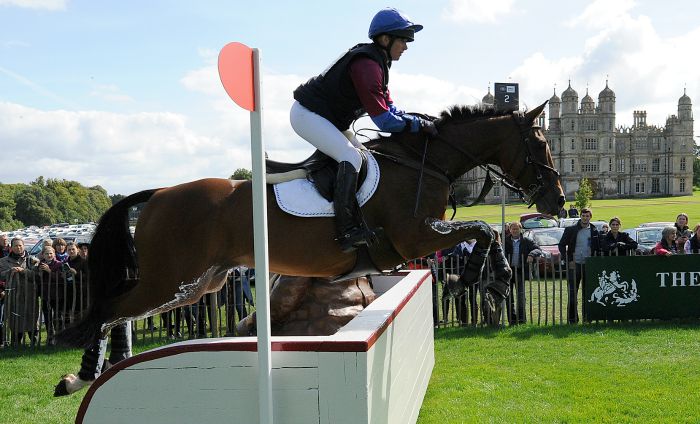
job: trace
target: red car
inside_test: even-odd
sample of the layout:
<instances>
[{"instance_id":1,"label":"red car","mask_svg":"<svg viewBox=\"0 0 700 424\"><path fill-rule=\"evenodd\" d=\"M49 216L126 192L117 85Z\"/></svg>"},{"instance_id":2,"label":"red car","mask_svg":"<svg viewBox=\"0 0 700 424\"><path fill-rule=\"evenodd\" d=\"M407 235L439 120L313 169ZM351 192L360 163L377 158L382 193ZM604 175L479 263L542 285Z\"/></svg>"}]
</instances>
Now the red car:
<instances>
[{"instance_id":1,"label":"red car","mask_svg":"<svg viewBox=\"0 0 700 424\"><path fill-rule=\"evenodd\" d=\"M562 259L558 248L558 244L564 232L564 228L554 227L550 228L538 228L527 230L522 235L533 240L540 248L545 256L539 263L540 276L544 277L545 269L547 277L560 272L560 265L563 272L566 268L566 263Z\"/></svg>"}]
</instances>

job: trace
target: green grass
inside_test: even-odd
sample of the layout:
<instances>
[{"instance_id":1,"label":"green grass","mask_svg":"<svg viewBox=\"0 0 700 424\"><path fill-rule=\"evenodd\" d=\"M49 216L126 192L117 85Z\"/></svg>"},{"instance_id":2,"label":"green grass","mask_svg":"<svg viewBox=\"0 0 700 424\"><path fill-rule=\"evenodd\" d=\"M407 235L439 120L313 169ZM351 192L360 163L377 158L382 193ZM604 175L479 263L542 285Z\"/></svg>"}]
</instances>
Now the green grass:
<instances>
[{"instance_id":1,"label":"green grass","mask_svg":"<svg viewBox=\"0 0 700 424\"><path fill-rule=\"evenodd\" d=\"M63 374L76 373L79 369L82 351L73 349L69 350L57 348L42 348L31 350L27 348L18 350L4 349L0 351L0 398L2 402L0 409L0 423L25 424L43 424L73 423L85 390L76 395L57 398L53 397L54 386ZM160 344L143 344L134 346L134 352L138 353L158 346Z\"/></svg>"},{"instance_id":2,"label":"green grass","mask_svg":"<svg viewBox=\"0 0 700 424\"><path fill-rule=\"evenodd\" d=\"M593 214L593 220L602 220L607 221L614 216L621 218L623 228L632 228L643 222L667 221L674 222L678 213L684 212L689 214L691 228L700 221L700 191L696 190L692 196L639 199L623 199L593 200L591 207ZM501 223L501 204L496 205L480 205L468 208L462 207L457 210L456 220L470 220L477 219L492 223ZM517 220L521 214L536 212L535 208L528 209L525 204L506 204L506 222ZM447 213L449 218L452 213L449 209Z\"/></svg>"},{"instance_id":3,"label":"green grass","mask_svg":"<svg viewBox=\"0 0 700 424\"><path fill-rule=\"evenodd\" d=\"M418 423L547 422L561 423L582 422L635 423L665 422L698 422L700 418L700 373L697 353L700 348L700 328L694 323L656 323L544 327L520 326L498 331L482 328L450 328L437 330L435 344L436 363L419 417Z\"/></svg>"},{"instance_id":4,"label":"green grass","mask_svg":"<svg viewBox=\"0 0 700 424\"><path fill-rule=\"evenodd\" d=\"M694 322L655 322L570 326L540 327L529 325L497 330L485 328L450 328L437 330L435 341L436 362L418 423L547 422L557 423L592 422L624 423L677 422L698 422L700 416L700 370L697 353L700 349L700 326ZM53 398L53 387L62 373L76 372L80 359L81 351L43 348L35 352L0 350L0 397L3 401L0 416L1 423L68 423L73 421L85 391L73 396ZM135 346L136 353L153 348L156 344Z\"/></svg>"}]
</instances>

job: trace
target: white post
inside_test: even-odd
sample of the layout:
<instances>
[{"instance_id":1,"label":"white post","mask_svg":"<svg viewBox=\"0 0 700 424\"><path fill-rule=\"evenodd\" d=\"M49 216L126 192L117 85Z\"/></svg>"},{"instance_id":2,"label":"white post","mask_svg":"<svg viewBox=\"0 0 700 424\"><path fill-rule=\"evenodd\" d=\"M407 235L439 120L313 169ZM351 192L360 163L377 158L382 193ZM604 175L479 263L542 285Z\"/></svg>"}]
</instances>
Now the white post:
<instances>
[{"instance_id":1,"label":"white post","mask_svg":"<svg viewBox=\"0 0 700 424\"><path fill-rule=\"evenodd\" d=\"M271 368L271 329L270 322L268 257L266 176L265 167L265 152L262 134L262 114L263 110L262 99L262 88L260 66L260 54L258 49L253 49L253 55L255 110L250 113L253 205L254 247L256 281L257 329L258 347L259 422L265 424L273 424Z\"/></svg>"}]
</instances>

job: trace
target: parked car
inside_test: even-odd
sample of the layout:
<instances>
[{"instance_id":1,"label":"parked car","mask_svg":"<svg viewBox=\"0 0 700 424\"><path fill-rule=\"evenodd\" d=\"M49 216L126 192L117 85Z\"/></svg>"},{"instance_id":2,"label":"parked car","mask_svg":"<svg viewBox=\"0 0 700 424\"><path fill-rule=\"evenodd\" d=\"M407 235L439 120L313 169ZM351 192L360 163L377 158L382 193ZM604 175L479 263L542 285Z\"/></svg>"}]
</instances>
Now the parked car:
<instances>
[{"instance_id":1,"label":"parked car","mask_svg":"<svg viewBox=\"0 0 700 424\"><path fill-rule=\"evenodd\" d=\"M579 218L562 218L561 220L560 218L558 225L560 228L564 228L569 227L575 225L581 219ZM595 228L599 231L601 231L603 225L608 223L604 221L600 221L597 220L589 222L597 227Z\"/></svg>"},{"instance_id":2,"label":"parked car","mask_svg":"<svg viewBox=\"0 0 700 424\"><path fill-rule=\"evenodd\" d=\"M638 246L636 250L636 254L641 255L649 255L653 253L651 251L661 239L661 234L664 228L663 226L661 227L641 227L625 230L629 234L631 238L638 242Z\"/></svg>"},{"instance_id":3,"label":"parked car","mask_svg":"<svg viewBox=\"0 0 700 424\"><path fill-rule=\"evenodd\" d=\"M520 222L523 226L523 229L544 228L558 227L558 222L549 215L538 213L530 213L528 214L524 214L520 216Z\"/></svg>"},{"instance_id":4,"label":"parked car","mask_svg":"<svg viewBox=\"0 0 700 424\"><path fill-rule=\"evenodd\" d=\"M661 227L661 228L669 226L674 226L675 222L651 222L647 223L643 223L638 225L638 228L655 227Z\"/></svg>"},{"instance_id":5,"label":"parked car","mask_svg":"<svg viewBox=\"0 0 700 424\"><path fill-rule=\"evenodd\" d=\"M561 270L566 270L566 263L562 259L558 248L558 244L564 232L564 228L555 227L550 228L536 228L525 231L523 235L533 240L539 246L543 253L545 260L540 262L539 267L540 275L544 275L545 269L547 270L547 275L552 275L559 272L561 263Z\"/></svg>"},{"instance_id":6,"label":"parked car","mask_svg":"<svg viewBox=\"0 0 700 424\"><path fill-rule=\"evenodd\" d=\"M579 220L579 218L563 218L559 219L558 225L560 228L564 228L575 225Z\"/></svg>"}]
</instances>

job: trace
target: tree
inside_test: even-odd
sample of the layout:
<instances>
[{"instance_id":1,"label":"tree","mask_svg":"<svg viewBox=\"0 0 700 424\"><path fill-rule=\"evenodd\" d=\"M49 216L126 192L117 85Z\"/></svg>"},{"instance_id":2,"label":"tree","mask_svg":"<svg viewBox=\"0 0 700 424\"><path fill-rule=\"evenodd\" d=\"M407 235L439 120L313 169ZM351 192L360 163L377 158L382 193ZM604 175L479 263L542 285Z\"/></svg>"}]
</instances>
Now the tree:
<instances>
[{"instance_id":1,"label":"tree","mask_svg":"<svg viewBox=\"0 0 700 424\"><path fill-rule=\"evenodd\" d=\"M231 175L230 179L237 180L252 180L252 171L249 170L244 168L239 168Z\"/></svg>"},{"instance_id":2,"label":"tree","mask_svg":"<svg viewBox=\"0 0 700 424\"><path fill-rule=\"evenodd\" d=\"M583 178L580 183L579 189L575 194L575 206L579 211L591 205L591 200L594 194L590 183L587 178Z\"/></svg>"},{"instance_id":3,"label":"tree","mask_svg":"<svg viewBox=\"0 0 700 424\"><path fill-rule=\"evenodd\" d=\"M125 195L119 194L115 194L109 196L112 205L116 204L118 202L126 197Z\"/></svg>"}]
</instances>

